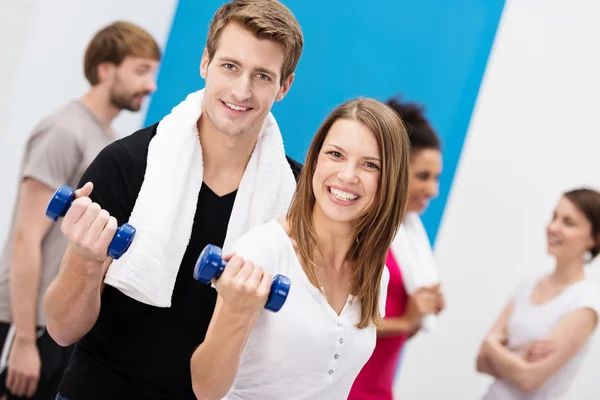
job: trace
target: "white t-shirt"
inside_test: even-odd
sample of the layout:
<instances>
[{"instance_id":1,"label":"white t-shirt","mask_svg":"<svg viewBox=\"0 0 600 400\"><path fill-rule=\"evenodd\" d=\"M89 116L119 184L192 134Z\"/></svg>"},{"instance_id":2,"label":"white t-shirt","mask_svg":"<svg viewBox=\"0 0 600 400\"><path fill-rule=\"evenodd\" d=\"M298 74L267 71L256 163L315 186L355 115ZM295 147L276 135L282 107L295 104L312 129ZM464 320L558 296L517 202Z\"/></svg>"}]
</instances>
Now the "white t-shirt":
<instances>
[{"instance_id":1,"label":"white t-shirt","mask_svg":"<svg viewBox=\"0 0 600 400\"><path fill-rule=\"evenodd\" d=\"M355 325L360 321L360 304L350 295L340 315L333 310L319 290L310 283L299 262L290 239L281 225L274 219L246 234L237 242L236 253L262 267L272 275L281 274L290 278L291 284L286 302L278 312L262 310L244 349L235 381L225 399L230 400L271 399L304 400L345 400L356 377L373 352L376 340L376 330L374 326L358 330ZM389 273L384 267L384 274L380 283L379 309L383 318Z\"/></svg>"},{"instance_id":2,"label":"white t-shirt","mask_svg":"<svg viewBox=\"0 0 600 400\"><path fill-rule=\"evenodd\" d=\"M513 309L508 322L508 347L512 349L518 349L538 338L545 338L550 334L563 317L579 309L588 308L594 310L600 317L600 292L594 283L588 280L584 280L571 285L563 290L560 294L550 301L540 305L536 305L531 302L531 293L541 278L527 280L518 287L513 298ZM541 388L532 393L526 393L515 386L501 379L496 380L490 387L484 400L537 400L562 399L567 393L589 349L591 340L588 341L579 352L566 364L547 380Z\"/></svg>"}]
</instances>

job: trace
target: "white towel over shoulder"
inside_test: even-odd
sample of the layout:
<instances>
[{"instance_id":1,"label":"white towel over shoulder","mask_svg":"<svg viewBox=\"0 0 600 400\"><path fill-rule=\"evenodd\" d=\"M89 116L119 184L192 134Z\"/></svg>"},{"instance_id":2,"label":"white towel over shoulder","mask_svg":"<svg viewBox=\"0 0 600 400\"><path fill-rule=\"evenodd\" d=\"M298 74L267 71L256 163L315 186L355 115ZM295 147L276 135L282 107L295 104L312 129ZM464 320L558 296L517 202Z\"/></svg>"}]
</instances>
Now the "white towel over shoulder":
<instances>
[{"instance_id":1,"label":"white towel over shoulder","mask_svg":"<svg viewBox=\"0 0 600 400\"><path fill-rule=\"evenodd\" d=\"M407 213L395 238L392 243L391 250L401 270L405 288L408 294L411 295L420 287L432 285L439 282L436 270L433 252L428 237L418 213L411 212ZM422 327L428 331L434 331L437 321L437 316L433 314L429 314L422 319Z\"/></svg>"},{"instance_id":2,"label":"white towel over shoulder","mask_svg":"<svg viewBox=\"0 0 600 400\"><path fill-rule=\"evenodd\" d=\"M180 265L190 239L203 173L202 153L196 123L202 112L203 89L191 94L159 123L155 137L150 141L145 177L129 220L138 232L129 250L118 260L114 260L106 274L105 283L114 287L130 297L144 303L160 307L170 307L172 294ZM274 117L269 112L238 189L228 227L223 251L228 252L238 238L251 228L274 218L281 218L285 216L294 193L296 184L294 176L285 155L282 137Z\"/></svg>"}]
</instances>

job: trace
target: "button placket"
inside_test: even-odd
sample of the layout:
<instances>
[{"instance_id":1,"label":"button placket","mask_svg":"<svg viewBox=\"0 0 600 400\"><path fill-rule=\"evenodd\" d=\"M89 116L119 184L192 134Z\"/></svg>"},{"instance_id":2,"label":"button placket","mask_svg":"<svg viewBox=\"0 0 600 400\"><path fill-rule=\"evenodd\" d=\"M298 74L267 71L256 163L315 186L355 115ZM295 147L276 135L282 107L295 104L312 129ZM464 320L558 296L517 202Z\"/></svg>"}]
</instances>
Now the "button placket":
<instances>
[{"instance_id":1,"label":"button placket","mask_svg":"<svg viewBox=\"0 0 600 400\"><path fill-rule=\"evenodd\" d=\"M340 321L338 321L336 330L338 334L336 338L336 343L334 353L331 359L329 364L329 368L327 373L329 377L332 377L335 373L340 356L344 343L344 324Z\"/></svg>"}]
</instances>

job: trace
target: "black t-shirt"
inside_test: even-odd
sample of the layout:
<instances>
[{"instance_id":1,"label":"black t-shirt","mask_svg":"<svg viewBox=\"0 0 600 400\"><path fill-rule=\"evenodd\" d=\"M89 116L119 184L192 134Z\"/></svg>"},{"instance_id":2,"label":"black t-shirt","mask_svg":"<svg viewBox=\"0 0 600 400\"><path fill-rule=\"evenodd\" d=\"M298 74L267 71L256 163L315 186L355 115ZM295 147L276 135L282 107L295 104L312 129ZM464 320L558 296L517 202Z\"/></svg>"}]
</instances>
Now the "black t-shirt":
<instances>
[{"instance_id":1,"label":"black t-shirt","mask_svg":"<svg viewBox=\"0 0 600 400\"><path fill-rule=\"evenodd\" d=\"M223 245L227 227L237 191L219 197L206 184L201 186L190 240L178 272L170 308L161 308L147 305L130 298L107 284L101 298L101 308L96 324L78 343L58 391L69 400L146 399L195 399L191 385L190 359L194 351L204 339L216 302L217 295L214 289L193 279L193 268L202 249L208 244ZM117 219L119 225L127 221L132 211L143 181L147 163L147 154L150 141L156 133L157 123L107 146L90 165L80 181L80 186L89 181L93 182L94 188L90 197ZM288 157L288 161L297 180L302 165Z\"/></svg>"}]
</instances>

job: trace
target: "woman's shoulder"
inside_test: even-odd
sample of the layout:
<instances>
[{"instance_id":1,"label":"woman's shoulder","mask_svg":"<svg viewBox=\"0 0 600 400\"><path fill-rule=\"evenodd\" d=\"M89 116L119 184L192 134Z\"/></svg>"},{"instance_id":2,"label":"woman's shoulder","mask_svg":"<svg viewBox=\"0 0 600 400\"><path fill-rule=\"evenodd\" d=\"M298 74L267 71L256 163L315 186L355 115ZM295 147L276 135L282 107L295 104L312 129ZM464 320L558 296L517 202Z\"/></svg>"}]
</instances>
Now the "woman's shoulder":
<instances>
[{"instance_id":1,"label":"woman's shoulder","mask_svg":"<svg viewBox=\"0 0 600 400\"><path fill-rule=\"evenodd\" d=\"M290 225L288 222L287 218L279 218L281 219L273 220L277 222L288 236L290 236Z\"/></svg>"},{"instance_id":2,"label":"woman's shoulder","mask_svg":"<svg viewBox=\"0 0 600 400\"><path fill-rule=\"evenodd\" d=\"M285 228L280 224L279 220L272 219L251 228L236 241L236 247L245 246L250 246L260 248L269 248L274 246L277 244L281 245L285 240L288 237Z\"/></svg>"},{"instance_id":3,"label":"woman's shoulder","mask_svg":"<svg viewBox=\"0 0 600 400\"><path fill-rule=\"evenodd\" d=\"M587 278L581 281L581 285L590 297L591 296L596 297L600 297L600 288L599 283L589 278Z\"/></svg>"},{"instance_id":4,"label":"woman's shoulder","mask_svg":"<svg viewBox=\"0 0 600 400\"><path fill-rule=\"evenodd\" d=\"M589 308L596 312L599 318L600 316L600 289L597 283L588 278L580 282L572 287L571 309Z\"/></svg>"},{"instance_id":5,"label":"woman's shoulder","mask_svg":"<svg viewBox=\"0 0 600 400\"><path fill-rule=\"evenodd\" d=\"M234 252L244 258L260 265L272 273L277 265L281 263L287 256L291 249L290 240L285 229L278 220L273 219L252 228L236 242Z\"/></svg>"}]
</instances>

